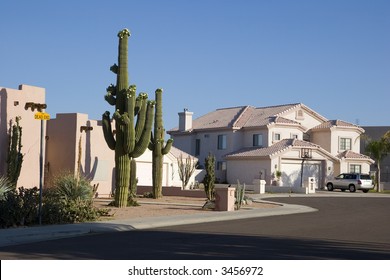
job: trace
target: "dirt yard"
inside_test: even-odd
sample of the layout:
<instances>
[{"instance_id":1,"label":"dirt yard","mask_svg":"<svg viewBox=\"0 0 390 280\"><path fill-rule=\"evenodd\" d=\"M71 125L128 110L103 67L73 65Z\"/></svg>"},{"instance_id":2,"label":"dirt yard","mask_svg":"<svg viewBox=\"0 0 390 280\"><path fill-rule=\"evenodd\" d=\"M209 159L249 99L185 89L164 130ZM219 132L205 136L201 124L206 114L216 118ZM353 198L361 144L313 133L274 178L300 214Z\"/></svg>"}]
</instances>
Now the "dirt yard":
<instances>
[{"instance_id":1,"label":"dirt yard","mask_svg":"<svg viewBox=\"0 0 390 280\"><path fill-rule=\"evenodd\" d=\"M109 199L96 199L95 202L96 207L110 210L109 211L109 216L101 217L101 220L116 220L136 218L151 217L194 214L205 213L213 210L203 210L202 207L206 202L205 198L180 197L176 196L165 196L161 199L143 198L138 198L137 200L141 206L121 208L112 207L107 205L113 200ZM258 203L254 202L250 205L244 205L243 208L259 208L278 207L277 205L266 203Z\"/></svg>"}]
</instances>

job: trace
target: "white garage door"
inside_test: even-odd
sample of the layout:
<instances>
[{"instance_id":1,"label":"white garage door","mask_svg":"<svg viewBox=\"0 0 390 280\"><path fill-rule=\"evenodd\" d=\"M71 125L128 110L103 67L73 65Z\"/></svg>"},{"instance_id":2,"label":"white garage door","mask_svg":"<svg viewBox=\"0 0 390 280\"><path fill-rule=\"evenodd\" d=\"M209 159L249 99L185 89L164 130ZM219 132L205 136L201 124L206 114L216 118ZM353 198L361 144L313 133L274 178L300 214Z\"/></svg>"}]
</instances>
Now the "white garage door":
<instances>
[{"instance_id":1,"label":"white garage door","mask_svg":"<svg viewBox=\"0 0 390 280\"><path fill-rule=\"evenodd\" d=\"M138 179L138 185L141 186L151 186L153 185L152 176L152 163L150 162L137 162L137 170L136 175ZM167 163L163 163L163 174L162 185L164 186L168 186L168 181L167 174L168 170Z\"/></svg>"},{"instance_id":2,"label":"white garage door","mask_svg":"<svg viewBox=\"0 0 390 280\"><path fill-rule=\"evenodd\" d=\"M281 169L282 173L282 178L283 186L301 187L301 167L302 169L301 161L283 161ZM321 166L319 162L315 162L305 161L303 168L303 185L308 179L308 177L315 177L318 183L320 178L320 166Z\"/></svg>"}]
</instances>

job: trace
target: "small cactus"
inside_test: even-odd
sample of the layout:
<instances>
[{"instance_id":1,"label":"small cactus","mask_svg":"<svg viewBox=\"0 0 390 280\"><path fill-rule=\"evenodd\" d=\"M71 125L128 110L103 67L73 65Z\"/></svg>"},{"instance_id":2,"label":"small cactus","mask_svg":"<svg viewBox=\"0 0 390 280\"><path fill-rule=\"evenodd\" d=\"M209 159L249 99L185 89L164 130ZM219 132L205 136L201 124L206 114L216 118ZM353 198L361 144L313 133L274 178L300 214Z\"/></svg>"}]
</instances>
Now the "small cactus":
<instances>
[{"instance_id":1,"label":"small cactus","mask_svg":"<svg viewBox=\"0 0 390 280\"><path fill-rule=\"evenodd\" d=\"M205 164L206 174L203 181L206 194L208 200L210 201L214 201L215 199L214 185L215 181L215 156L209 154L207 158L205 160Z\"/></svg>"},{"instance_id":2,"label":"small cactus","mask_svg":"<svg viewBox=\"0 0 390 280\"><path fill-rule=\"evenodd\" d=\"M235 200L236 198L235 205L235 209L238 210L240 209L244 201L245 193L245 182L242 186L238 180L237 182L237 186L235 190Z\"/></svg>"}]
</instances>

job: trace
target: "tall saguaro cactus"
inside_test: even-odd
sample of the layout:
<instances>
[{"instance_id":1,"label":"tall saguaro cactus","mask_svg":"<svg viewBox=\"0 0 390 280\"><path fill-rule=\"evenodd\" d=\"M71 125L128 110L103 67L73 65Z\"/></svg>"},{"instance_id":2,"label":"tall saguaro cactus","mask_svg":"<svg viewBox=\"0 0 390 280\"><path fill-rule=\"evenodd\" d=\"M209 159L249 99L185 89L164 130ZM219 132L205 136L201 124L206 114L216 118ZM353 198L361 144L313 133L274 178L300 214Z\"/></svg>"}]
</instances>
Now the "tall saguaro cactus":
<instances>
[{"instance_id":1,"label":"tall saguaro cactus","mask_svg":"<svg viewBox=\"0 0 390 280\"><path fill-rule=\"evenodd\" d=\"M130 33L128 29L124 29L118 33L119 40L118 57L118 66L116 63L109 69L117 75L117 80L115 86L111 84L107 89L107 93L104 98L110 105L115 106L115 112L112 117L115 121L115 132L112 132L110 114L107 110L103 115L102 120L103 131L105 139L109 148L115 151L116 182L115 195L115 206L120 207L126 207L129 196L130 179L131 169L131 162L144 153L149 144L154 114L155 101L147 101L148 95L142 92L136 98L136 85L128 86L128 40Z\"/></svg>"},{"instance_id":2,"label":"tall saguaro cactus","mask_svg":"<svg viewBox=\"0 0 390 280\"><path fill-rule=\"evenodd\" d=\"M163 156L169 152L173 143L173 139L169 139L164 146L164 138L165 130L163 126L162 111L162 96L163 90L158 88L155 92L155 97L156 105L155 112L154 131L149 145L149 149L152 150L152 171L153 193L153 198L157 199L162 197L162 190L163 168Z\"/></svg>"},{"instance_id":3,"label":"tall saguaro cactus","mask_svg":"<svg viewBox=\"0 0 390 280\"><path fill-rule=\"evenodd\" d=\"M10 130L9 139L9 145L7 163L7 177L12 187L16 188L18 179L20 174L23 160L23 154L21 153L22 143L21 145L22 133L22 128L19 123L21 117L16 117L15 122L12 126Z\"/></svg>"}]
</instances>

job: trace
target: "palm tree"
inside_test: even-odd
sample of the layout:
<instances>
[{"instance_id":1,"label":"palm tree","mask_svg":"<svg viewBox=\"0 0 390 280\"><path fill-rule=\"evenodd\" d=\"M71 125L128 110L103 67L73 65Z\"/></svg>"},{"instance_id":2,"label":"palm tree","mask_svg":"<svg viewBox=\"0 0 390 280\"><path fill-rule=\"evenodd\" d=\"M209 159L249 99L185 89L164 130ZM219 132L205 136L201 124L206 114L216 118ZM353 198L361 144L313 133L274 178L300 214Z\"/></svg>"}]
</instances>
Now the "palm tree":
<instances>
[{"instance_id":1,"label":"palm tree","mask_svg":"<svg viewBox=\"0 0 390 280\"><path fill-rule=\"evenodd\" d=\"M390 152L390 131L388 131L378 140L371 140L366 144L365 149L366 153L370 156L376 161L378 170L377 171L377 175L375 176L376 180L376 189L378 192L382 191L380 184L381 162Z\"/></svg>"}]
</instances>

